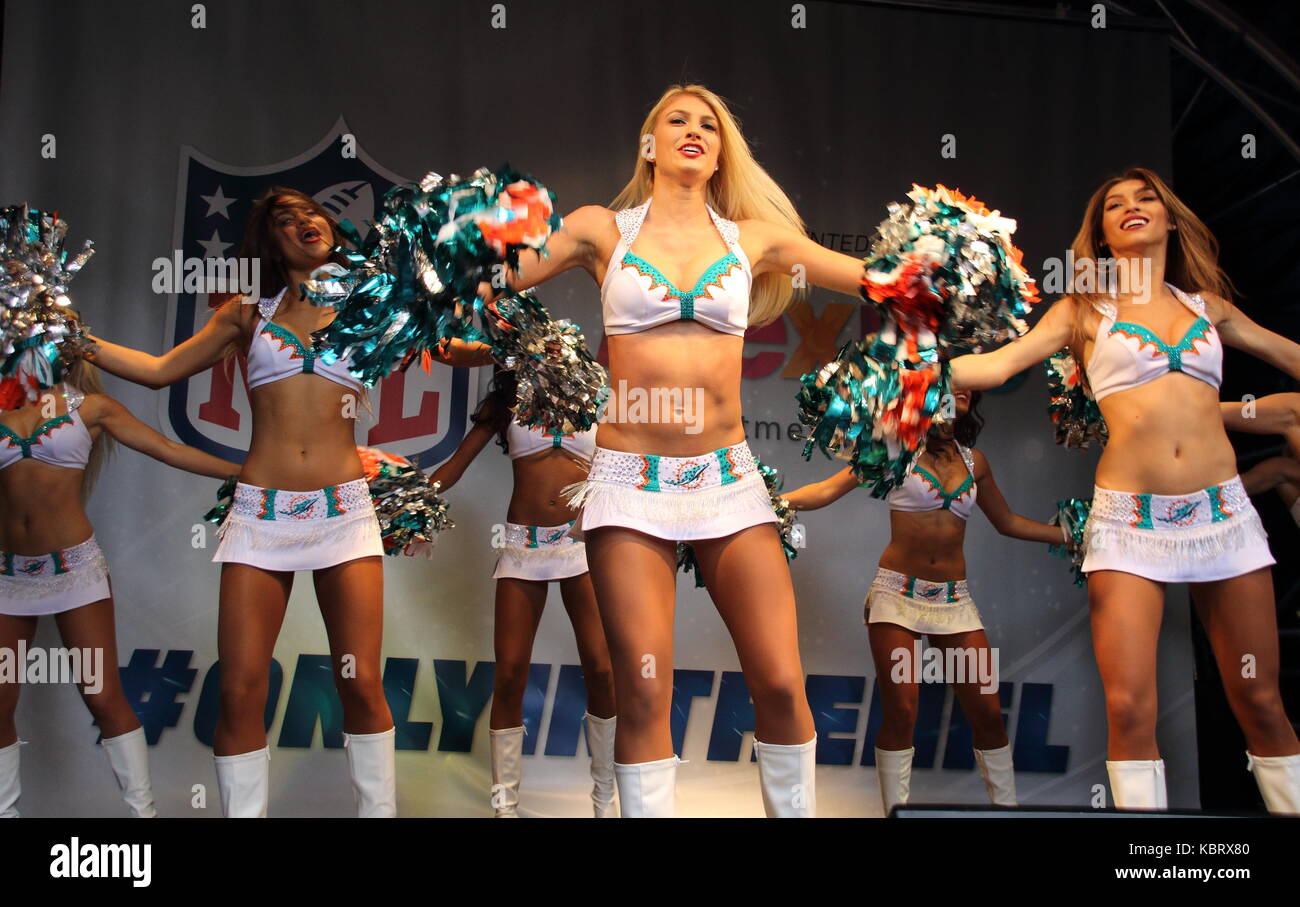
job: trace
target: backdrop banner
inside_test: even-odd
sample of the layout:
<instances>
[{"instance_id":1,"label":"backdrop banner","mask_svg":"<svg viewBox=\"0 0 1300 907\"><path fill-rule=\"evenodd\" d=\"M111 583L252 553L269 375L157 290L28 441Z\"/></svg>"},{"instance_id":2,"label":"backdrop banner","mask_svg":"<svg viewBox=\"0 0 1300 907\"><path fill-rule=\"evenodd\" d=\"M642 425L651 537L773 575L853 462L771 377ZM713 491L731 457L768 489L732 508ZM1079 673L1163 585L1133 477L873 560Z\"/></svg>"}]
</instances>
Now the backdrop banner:
<instances>
[{"instance_id":1,"label":"backdrop banner","mask_svg":"<svg viewBox=\"0 0 1300 907\"><path fill-rule=\"evenodd\" d=\"M157 354L188 338L213 312L204 293L159 281L160 264L235 256L252 198L273 183L298 187L361 228L392 184L508 162L555 190L561 212L610 201L631 176L644 113L671 82L700 81L732 102L757 158L791 196L817 242L861 257L886 209L915 183L958 187L1019 221L1017 238L1036 277L1064 257L1088 195L1104 176L1134 162L1169 172L1166 48L1163 34L840 3L398 2L326 6L301 2L11 4L6 11L0 103L4 150L0 203L29 202L69 220L73 244L92 237L99 251L71 291L95 334ZM123 450L108 464L88 508L111 567L124 685L146 728L161 815L219 816L210 746L218 709L216 533L202 518L218 486ZM457 527L438 542L432 561L390 557L385 564L384 683L397 726L399 809L403 816L489 816L488 707L493 683L493 567L511 479L508 459L490 446L449 496ZM971 588L998 654L1001 692L1024 804L1081 806L1105 804L1105 718L1083 591L1044 546L1005 539L974 515L966 546ZM828 509L801 516L807 543L792 563L807 688L818 734L820 815L879 816L872 743L881 718L861 606L889 532L887 507L861 490ZM705 593L679 578L671 733L680 755L678 815L761 816L750 701L729 636ZM354 809L323 625L309 576L299 574L276 651L268 708L273 816L351 815ZM817 290L773 324L749 331L742 387L749 444L792 488L839 470L840 461L803 457L795 401L799 378L874 325L857 299ZM590 816L582 679L572 632L554 589L535 644L526 701L523 815ZM118 815L124 810L87 714L71 685L26 686L19 709L25 816ZM1013 509L1046 520L1059 499L1090 494L1095 456L1053 446L1043 371L1034 368L984 398L983 449ZM437 466L458 446L491 372L439 367L389 378L358 411L357 440ZM232 363L157 392L106 376L107 391L172 438L239 460L247 448L251 417L241 369ZM1170 806L1199 806L1187 593L1173 590L1159 648L1160 745L1167 761ZM986 803L966 724L946 685L923 684L917 724L913 803ZM578 269L540 288L539 297L557 317L575 318L603 359L598 288ZM58 646L55 622L45 620L35 645Z\"/></svg>"}]
</instances>

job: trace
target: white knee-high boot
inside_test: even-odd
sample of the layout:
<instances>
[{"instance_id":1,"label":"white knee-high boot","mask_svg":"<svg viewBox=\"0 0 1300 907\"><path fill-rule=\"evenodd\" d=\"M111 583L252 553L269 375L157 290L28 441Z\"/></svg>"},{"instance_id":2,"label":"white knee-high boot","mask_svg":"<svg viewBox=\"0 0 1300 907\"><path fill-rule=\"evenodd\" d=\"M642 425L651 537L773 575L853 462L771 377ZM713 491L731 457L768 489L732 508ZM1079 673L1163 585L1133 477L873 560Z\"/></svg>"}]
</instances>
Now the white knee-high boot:
<instances>
[{"instance_id":1,"label":"white knee-high boot","mask_svg":"<svg viewBox=\"0 0 1300 907\"><path fill-rule=\"evenodd\" d=\"M395 727L386 731L368 734L344 734L344 743L359 818L396 818Z\"/></svg>"},{"instance_id":2,"label":"white knee-high boot","mask_svg":"<svg viewBox=\"0 0 1300 907\"><path fill-rule=\"evenodd\" d=\"M587 744L591 759L590 770L593 783L592 794L594 817L599 818L617 817L614 801L616 785L614 775L614 746L617 717L600 718L589 713L585 715Z\"/></svg>"},{"instance_id":3,"label":"white knee-high boot","mask_svg":"<svg viewBox=\"0 0 1300 907\"><path fill-rule=\"evenodd\" d=\"M1300 754L1276 757L1260 757L1247 752L1249 768L1253 775L1270 814L1300 816Z\"/></svg>"},{"instance_id":4,"label":"white knee-high boot","mask_svg":"<svg viewBox=\"0 0 1300 907\"><path fill-rule=\"evenodd\" d=\"M887 818L894 806L907 804L910 793L910 779L914 751L913 747L898 751L882 750L876 746L875 753L877 774L884 814Z\"/></svg>"},{"instance_id":5,"label":"white knee-high boot","mask_svg":"<svg viewBox=\"0 0 1300 907\"><path fill-rule=\"evenodd\" d=\"M1164 760L1141 760L1107 761L1106 766L1111 786L1114 805L1118 809L1167 809L1167 795Z\"/></svg>"},{"instance_id":6,"label":"white knee-high boot","mask_svg":"<svg viewBox=\"0 0 1300 907\"><path fill-rule=\"evenodd\" d=\"M157 817L152 791L148 762L148 746L144 729L141 727L122 735L100 740L116 778L124 800L130 810L132 817L147 818Z\"/></svg>"},{"instance_id":7,"label":"white knee-high boot","mask_svg":"<svg viewBox=\"0 0 1300 907\"><path fill-rule=\"evenodd\" d=\"M614 763L621 813L622 817L633 818L673 818L675 811L675 782L677 765L680 760L675 755L665 759L641 763L628 764Z\"/></svg>"},{"instance_id":8,"label":"white knee-high boot","mask_svg":"<svg viewBox=\"0 0 1300 907\"><path fill-rule=\"evenodd\" d=\"M816 815L815 771L816 767L816 735L810 741L796 745L778 745L755 741L765 816L783 818L810 818Z\"/></svg>"},{"instance_id":9,"label":"white knee-high boot","mask_svg":"<svg viewBox=\"0 0 1300 907\"><path fill-rule=\"evenodd\" d=\"M525 731L523 726L512 728L490 730L492 790L491 801L497 818L511 818L518 817L517 811L522 772L522 747Z\"/></svg>"},{"instance_id":10,"label":"white knee-high boot","mask_svg":"<svg viewBox=\"0 0 1300 907\"><path fill-rule=\"evenodd\" d=\"M267 818L269 791L269 746L258 750L240 754L214 757L223 815L229 818Z\"/></svg>"},{"instance_id":11,"label":"white knee-high boot","mask_svg":"<svg viewBox=\"0 0 1300 907\"><path fill-rule=\"evenodd\" d=\"M21 793L20 776L20 748L26 741L18 740L14 744L0 749L0 818L18 818L20 814L16 806Z\"/></svg>"},{"instance_id":12,"label":"white knee-high boot","mask_svg":"<svg viewBox=\"0 0 1300 907\"><path fill-rule=\"evenodd\" d=\"M1011 744L999 748L983 750L976 748L974 752L991 803L995 805L1008 806L1017 806L1014 771Z\"/></svg>"}]
</instances>

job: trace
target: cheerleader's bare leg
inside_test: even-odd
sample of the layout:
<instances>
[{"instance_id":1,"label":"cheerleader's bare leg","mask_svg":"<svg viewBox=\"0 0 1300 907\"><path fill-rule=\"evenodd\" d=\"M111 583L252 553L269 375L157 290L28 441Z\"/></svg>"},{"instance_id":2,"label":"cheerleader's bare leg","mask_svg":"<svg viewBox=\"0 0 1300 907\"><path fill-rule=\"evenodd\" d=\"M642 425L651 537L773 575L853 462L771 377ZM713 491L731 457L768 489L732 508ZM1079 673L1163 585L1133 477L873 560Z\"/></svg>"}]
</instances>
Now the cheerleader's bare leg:
<instances>
[{"instance_id":1,"label":"cheerleader's bare leg","mask_svg":"<svg viewBox=\"0 0 1300 907\"><path fill-rule=\"evenodd\" d=\"M1006 731L997 684L998 680L995 676L988 685L981 679L953 682L954 693L972 730L975 757L990 800L994 805L1017 806L1012 750ZM974 666L994 664L987 656L990 645L984 630L955 634L931 635L931 643L945 650L957 649L961 655L974 655ZM964 662L970 669L972 661L968 656ZM945 664L954 663L945 657Z\"/></svg>"},{"instance_id":2,"label":"cheerleader's bare leg","mask_svg":"<svg viewBox=\"0 0 1300 907\"><path fill-rule=\"evenodd\" d=\"M64 647L102 652L101 676L95 679L92 689L90 684L80 684L80 692L101 733L101 743L132 817L156 817L148 763L148 745L143 728L125 696L118 667L117 648L113 602L111 598L55 614Z\"/></svg>"},{"instance_id":3,"label":"cheerleader's bare leg","mask_svg":"<svg viewBox=\"0 0 1300 907\"><path fill-rule=\"evenodd\" d=\"M492 789L491 802L497 818L517 817L522 770L523 724L523 702L529 675L532 649L548 592L548 582L499 577L496 582L494 628L495 674L490 719Z\"/></svg>"},{"instance_id":4,"label":"cheerleader's bare leg","mask_svg":"<svg viewBox=\"0 0 1300 907\"><path fill-rule=\"evenodd\" d=\"M816 737L811 711L808 704L798 644L798 630L795 597L789 570L775 526L766 522L718 539L701 539L693 542L703 579L735 645L755 711L755 737L765 812L772 817L814 817L816 809L815 787Z\"/></svg>"},{"instance_id":5,"label":"cheerleader's bare leg","mask_svg":"<svg viewBox=\"0 0 1300 907\"><path fill-rule=\"evenodd\" d=\"M0 818L15 818L20 815L16 805L21 793L19 767L21 745L26 742L18 739L15 717L21 686L18 682L0 682ZM36 633L38 618L34 616L0 614L0 646L16 653L20 642L30 645Z\"/></svg>"},{"instance_id":6,"label":"cheerleader's bare leg","mask_svg":"<svg viewBox=\"0 0 1300 907\"><path fill-rule=\"evenodd\" d=\"M919 685L910 671L894 676L897 652L905 652L910 660L920 634L896 624L885 622L868 623L869 639L881 703L882 719L875 741L876 768L884 815L888 816L894 806L905 804L909 801L914 731L919 699Z\"/></svg>"},{"instance_id":7,"label":"cheerleader's bare leg","mask_svg":"<svg viewBox=\"0 0 1300 907\"><path fill-rule=\"evenodd\" d=\"M594 817L599 818L617 817L613 801L615 793L614 760L614 744L616 727L614 686L610 655L601 624L599 611L589 572L559 581L562 598L573 628L587 693L586 734L593 785L592 796Z\"/></svg>"},{"instance_id":8,"label":"cheerleader's bare leg","mask_svg":"<svg viewBox=\"0 0 1300 907\"><path fill-rule=\"evenodd\" d=\"M1089 572L1088 586L1093 644L1104 691L1108 729L1107 768L1115 807L1123 809L1164 809L1168 806L1164 764L1156 744L1157 696L1156 683L1156 652L1164 605L1164 584L1132 574L1111 570Z\"/></svg>"},{"instance_id":9,"label":"cheerleader's bare leg","mask_svg":"<svg viewBox=\"0 0 1300 907\"><path fill-rule=\"evenodd\" d=\"M336 685L344 711L344 744L359 818L388 818L396 816L395 725L383 690L381 654L383 630L383 565L381 556L368 556L313 571L315 590L329 640Z\"/></svg>"},{"instance_id":10,"label":"cheerleader's bare leg","mask_svg":"<svg viewBox=\"0 0 1300 907\"><path fill-rule=\"evenodd\" d=\"M241 818L266 817L269 798L269 753L264 716L269 687L270 662L284 618L294 573L270 571L240 563L225 563L222 568L218 633L218 652L220 664L220 708L214 736L214 757L224 816Z\"/></svg>"},{"instance_id":11,"label":"cheerleader's bare leg","mask_svg":"<svg viewBox=\"0 0 1300 907\"><path fill-rule=\"evenodd\" d=\"M673 751L669 720L673 683L673 632L677 567L675 543L622 527L608 526L585 530L590 573L610 654L618 713L618 732L615 739L615 770L622 817L669 817L673 816L677 757Z\"/></svg>"},{"instance_id":12,"label":"cheerleader's bare leg","mask_svg":"<svg viewBox=\"0 0 1300 907\"><path fill-rule=\"evenodd\" d=\"M1213 649L1228 701L1248 743L1247 760L1270 813L1289 815L1300 814L1300 744L1285 711L1279 687L1280 656L1271 572L1267 567L1235 578L1192 585L1193 601Z\"/></svg>"}]
</instances>

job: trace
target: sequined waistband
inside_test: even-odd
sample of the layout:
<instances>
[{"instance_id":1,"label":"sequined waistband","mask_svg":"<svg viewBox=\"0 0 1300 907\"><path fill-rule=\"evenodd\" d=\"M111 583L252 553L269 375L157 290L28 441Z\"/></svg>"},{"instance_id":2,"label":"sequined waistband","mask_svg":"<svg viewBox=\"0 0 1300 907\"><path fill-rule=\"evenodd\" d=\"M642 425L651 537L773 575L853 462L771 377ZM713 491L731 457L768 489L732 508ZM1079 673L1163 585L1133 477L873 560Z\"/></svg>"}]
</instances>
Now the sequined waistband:
<instances>
[{"instance_id":1,"label":"sequined waistband","mask_svg":"<svg viewBox=\"0 0 1300 907\"><path fill-rule=\"evenodd\" d=\"M692 457L674 457L618 451L596 447L587 481L612 483L652 492L687 492L734 483L757 472L757 463L746 442Z\"/></svg>"},{"instance_id":2,"label":"sequined waistband","mask_svg":"<svg viewBox=\"0 0 1300 907\"><path fill-rule=\"evenodd\" d=\"M966 580L935 582L909 576L881 567L877 571L871 587L895 593L914 600L936 603L956 603L970 597Z\"/></svg>"},{"instance_id":3,"label":"sequined waistband","mask_svg":"<svg viewBox=\"0 0 1300 907\"><path fill-rule=\"evenodd\" d=\"M504 546L508 548L545 548L558 547L577 543L570 533L577 520L557 526L543 527L509 523L505 524Z\"/></svg>"},{"instance_id":4,"label":"sequined waistband","mask_svg":"<svg viewBox=\"0 0 1300 907\"><path fill-rule=\"evenodd\" d=\"M358 479L339 485L311 491L292 491L263 488L238 482L233 498L232 513L262 520L313 520L337 517L359 510L374 511L366 480Z\"/></svg>"},{"instance_id":5,"label":"sequined waistband","mask_svg":"<svg viewBox=\"0 0 1300 907\"><path fill-rule=\"evenodd\" d=\"M0 552L0 576L35 579L70 573L89 564L103 563L104 557L93 534L89 539L73 547L41 555L28 556L7 552Z\"/></svg>"},{"instance_id":6,"label":"sequined waistband","mask_svg":"<svg viewBox=\"0 0 1300 907\"><path fill-rule=\"evenodd\" d=\"M1091 519L1120 523L1138 529L1175 530L1221 522L1251 508L1250 500L1238 475L1227 482L1182 495L1160 495L1145 493L1130 493L1095 487Z\"/></svg>"}]
</instances>

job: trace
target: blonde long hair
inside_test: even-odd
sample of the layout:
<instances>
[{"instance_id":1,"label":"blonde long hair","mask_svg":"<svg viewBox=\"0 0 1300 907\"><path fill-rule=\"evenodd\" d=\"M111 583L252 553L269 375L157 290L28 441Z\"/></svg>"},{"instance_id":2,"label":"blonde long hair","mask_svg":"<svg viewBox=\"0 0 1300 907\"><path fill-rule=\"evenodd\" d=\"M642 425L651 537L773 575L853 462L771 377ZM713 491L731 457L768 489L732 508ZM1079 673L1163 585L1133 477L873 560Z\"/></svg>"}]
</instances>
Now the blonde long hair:
<instances>
[{"instance_id":1,"label":"blonde long hair","mask_svg":"<svg viewBox=\"0 0 1300 907\"><path fill-rule=\"evenodd\" d=\"M98 368L84 358L78 358L64 370L63 383L87 395L105 393L101 376ZM113 439L103 430L94 441L82 478L82 495L83 501L89 498L101 470L114 449L115 445Z\"/></svg>"},{"instance_id":2,"label":"blonde long hair","mask_svg":"<svg viewBox=\"0 0 1300 907\"><path fill-rule=\"evenodd\" d=\"M1219 244L1210 230L1154 170L1143 167L1132 167L1105 181L1090 197L1080 226L1071 247L1075 261L1097 262L1104 239L1102 223L1105 198L1116 184L1131 180L1142 181L1151 187L1166 209L1169 221L1178 228L1171 232L1166 254L1165 279L1186 293L1210 292L1230 301L1236 289L1218 262ZM1090 315L1107 296L1105 292L1077 293L1070 291L1075 306L1070 346L1078 363L1083 366L1083 353Z\"/></svg>"},{"instance_id":3,"label":"blonde long hair","mask_svg":"<svg viewBox=\"0 0 1300 907\"><path fill-rule=\"evenodd\" d=\"M792 228L801 235L807 235L806 227L787 195L754 158L737 120L721 97L700 84L674 84L669 87L651 109L642 124L640 136L652 134L657 120L674 97L681 94L692 94L708 105L719 122L720 150L718 171L709 179L706 189L706 202L723 217L732 221L752 219ZM775 320L789 307L794 298L791 276L769 271L755 279L752 291L748 319L750 326L759 326ZM643 155L638 153L632 178L609 205L615 210L639 206L653 195L654 167Z\"/></svg>"}]
</instances>

